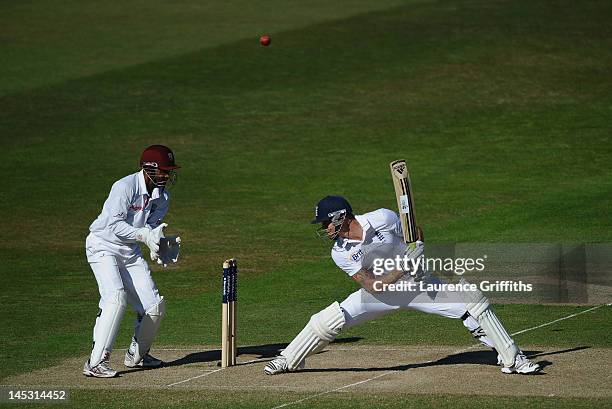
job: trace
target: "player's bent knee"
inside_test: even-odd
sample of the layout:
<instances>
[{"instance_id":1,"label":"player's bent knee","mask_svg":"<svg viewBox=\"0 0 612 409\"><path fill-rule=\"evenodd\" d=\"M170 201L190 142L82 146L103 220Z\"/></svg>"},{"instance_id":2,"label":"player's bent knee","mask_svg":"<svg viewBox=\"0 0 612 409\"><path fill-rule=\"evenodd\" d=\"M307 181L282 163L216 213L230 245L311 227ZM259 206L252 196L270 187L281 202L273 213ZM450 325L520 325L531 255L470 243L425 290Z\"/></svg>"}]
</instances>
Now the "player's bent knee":
<instances>
[{"instance_id":1,"label":"player's bent knee","mask_svg":"<svg viewBox=\"0 0 612 409\"><path fill-rule=\"evenodd\" d=\"M477 289L474 291L465 292L466 299L465 300L466 304L466 308L470 315L477 319L487 310L490 308L490 303L488 299L480 290ZM461 281L467 283L463 277Z\"/></svg>"},{"instance_id":2,"label":"player's bent knee","mask_svg":"<svg viewBox=\"0 0 612 409\"><path fill-rule=\"evenodd\" d=\"M339 334L345 323L345 318L344 313L338 302L335 302L323 310L313 315L307 324L304 328L281 354L287 358L288 370L295 370L307 356L314 354L320 351L332 341Z\"/></svg>"},{"instance_id":3,"label":"player's bent knee","mask_svg":"<svg viewBox=\"0 0 612 409\"><path fill-rule=\"evenodd\" d=\"M338 302L334 302L328 307L311 317L309 324L318 336L321 341L332 342L345 324L345 318L344 313Z\"/></svg>"}]
</instances>

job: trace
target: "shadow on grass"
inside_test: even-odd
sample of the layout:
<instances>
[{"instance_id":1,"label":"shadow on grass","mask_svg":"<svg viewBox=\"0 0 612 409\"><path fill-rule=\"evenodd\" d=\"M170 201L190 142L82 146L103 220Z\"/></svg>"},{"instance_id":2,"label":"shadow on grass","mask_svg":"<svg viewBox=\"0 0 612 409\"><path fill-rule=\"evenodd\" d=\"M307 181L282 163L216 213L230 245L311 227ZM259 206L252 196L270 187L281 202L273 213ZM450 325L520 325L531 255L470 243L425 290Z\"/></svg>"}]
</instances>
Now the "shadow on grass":
<instances>
[{"instance_id":1,"label":"shadow on grass","mask_svg":"<svg viewBox=\"0 0 612 409\"><path fill-rule=\"evenodd\" d=\"M488 365L497 366L497 353L492 351L468 351L446 356L435 361L383 367L372 367L366 368L362 367L311 369L304 369L297 372L366 372L389 371L404 371L412 369L435 366L467 364ZM568 353L590 348L589 346L580 346L578 347L551 352L535 351L522 351L530 358ZM537 361L542 369L552 365L551 361ZM537 374L545 374L541 372Z\"/></svg>"}]
</instances>

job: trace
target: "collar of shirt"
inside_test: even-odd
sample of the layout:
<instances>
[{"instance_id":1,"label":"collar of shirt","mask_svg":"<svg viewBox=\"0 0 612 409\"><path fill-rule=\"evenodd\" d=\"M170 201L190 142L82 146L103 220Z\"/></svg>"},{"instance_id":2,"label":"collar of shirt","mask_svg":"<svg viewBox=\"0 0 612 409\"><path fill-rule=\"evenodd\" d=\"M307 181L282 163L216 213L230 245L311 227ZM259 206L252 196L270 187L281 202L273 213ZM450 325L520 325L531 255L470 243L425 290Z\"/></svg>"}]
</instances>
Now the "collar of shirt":
<instances>
[{"instance_id":1,"label":"collar of shirt","mask_svg":"<svg viewBox=\"0 0 612 409\"><path fill-rule=\"evenodd\" d=\"M354 239L342 238L338 237L339 244L357 244L362 243L365 239L366 235L366 231L369 229L370 225L369 221L363 216L361 215L355 215L355 218L362 228L362 238L360 239Z\"/></svg>"},{"instance_id":2,"label":"collar of shirt","mask_svg":"<svg viewBox=\"0 0 612 409\"><path fill-rule=\"evenodd\" d=\"M149 196L146 184L144 172L144 169L139 172L138 181L138 186L139 194L141 195L145 195L150 198L149 199L153 200L159 198L161 195L160 189L156 187L154 188L152 193L150 197Z\"/></svg>"}]
</instances>

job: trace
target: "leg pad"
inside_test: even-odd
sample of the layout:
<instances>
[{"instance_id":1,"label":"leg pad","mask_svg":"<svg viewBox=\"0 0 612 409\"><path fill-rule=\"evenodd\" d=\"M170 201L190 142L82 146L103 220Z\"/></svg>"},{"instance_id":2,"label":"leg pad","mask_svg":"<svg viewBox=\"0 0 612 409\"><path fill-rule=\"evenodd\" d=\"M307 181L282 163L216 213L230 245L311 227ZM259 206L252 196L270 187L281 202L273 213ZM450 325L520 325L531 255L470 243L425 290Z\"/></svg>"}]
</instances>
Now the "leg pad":
<instances>
[{"instance_id":1,"label":"leg pad","mask_svg":"<svg viewBox=\"0 0 612 409\"><path fill-rule=\"evenodd\" d=\"M466 300L466 307L470 315L476 319L503 360L504 366L509 367L513 366L517 355L520 351L490 306L490 302L487 298L480 290L472 292L465 292ZM465 282L464 277L460 281Z\"/></svg>"},{"instance_id":2,"label":"leg pad","mask_svg":"<svg viewBox=\"0 0 612 409\"><path fill-rule=\"evenodd\" d=\"M104 299L94 327L94 341L92 351L90 358L90 365L93 367L97 365L104 359L105 355L110 354L122 320L127 304L127 293L122 289L114 292L111 296Z\"/></svg>"},{"instance_id":3,"label":"leg pad","mask_svg":"<svg viewBox=\"0 0 612 409\"><path fill-rule=\"evenodd\" d=\"M345 323L345 319L344 314L338 302L334 302L329 306L318 313L313 315L308 323L304 328L281 354L287 358L288 370L295 370L307 356L317 353L334 340L341 330Z\"/></svg>"},{"instance_id":4,"label":"leg pad","mask_svg":"<svg viewBox=\"0 0 612 409\"><path fill-rule=\"evenodd\" d=\"M141 361L143 357L147 354L156 336L160 326L162 317L165 313L165 301L162 296L159 302L148 309L143 316L138 331L134 338L130 347L128 353L134 352L134 362L137 363Z\"/></svg>"}]
</instances>

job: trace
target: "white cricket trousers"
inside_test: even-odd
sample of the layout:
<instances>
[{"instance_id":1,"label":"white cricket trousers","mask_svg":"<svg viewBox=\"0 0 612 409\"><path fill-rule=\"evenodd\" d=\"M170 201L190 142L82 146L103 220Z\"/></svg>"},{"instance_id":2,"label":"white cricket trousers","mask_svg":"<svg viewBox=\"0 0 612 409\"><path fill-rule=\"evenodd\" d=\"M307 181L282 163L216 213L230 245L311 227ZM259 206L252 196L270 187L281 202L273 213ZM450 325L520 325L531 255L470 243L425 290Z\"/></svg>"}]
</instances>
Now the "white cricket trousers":
<instances>
[{"instance_id":1,"label":"white cricket trousers","mask_svg":"<svg viewBox=\"0 0 612 409\"><path fill-rule=\"evenodd\" d=\"M146 311L161 301L161 298L147 263L144 259L141 254L136 254L131 257L127 258L112 255L107 252L102 251L91 254L88 251L87 258L96 279L100 295L99 307L101 308L109 298L114 296L118 290L125 290L128 298L128 302L139 315L143 315Z\"/></svg>"},{"instance_id":2,"label":"white cricket trousers","mask_svg":"<svg viewBox=\"0 0 612 409\"><path fill-rule=\"evenodd\" d=\"M462 323L471 331L476 330L479 326L478 322L471 316L466 316L467 309L465 303L458 301L458 295L445 292L403 291L390 291L372 294L363 289L359 289L347 297L340 305L344 312L346 322L344 328L352 327L371 320L393 311L410 309L456 319L464 318ZM428 276L424 278L424 283L439 284L440 280L432 276ZM412 277L407 281L413 281Z\"/></svg>"}]
</instances>

